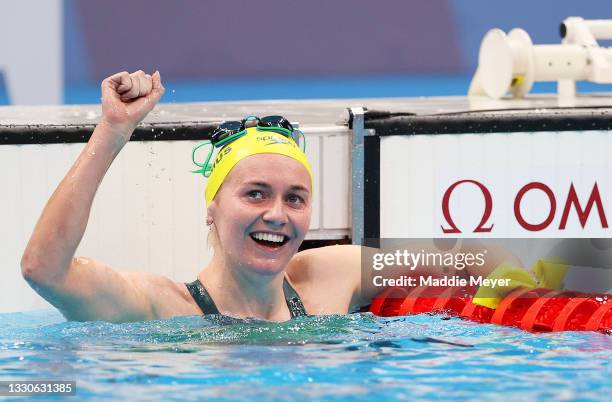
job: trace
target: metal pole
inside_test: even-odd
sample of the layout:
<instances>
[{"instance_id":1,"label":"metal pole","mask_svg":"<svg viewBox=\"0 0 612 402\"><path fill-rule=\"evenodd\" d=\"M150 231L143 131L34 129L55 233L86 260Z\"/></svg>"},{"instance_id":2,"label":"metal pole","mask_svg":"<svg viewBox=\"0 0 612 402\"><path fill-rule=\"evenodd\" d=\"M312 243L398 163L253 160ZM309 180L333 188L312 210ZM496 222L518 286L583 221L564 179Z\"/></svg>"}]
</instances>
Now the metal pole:
<instances>
[{"instance_id":1,"label":"metal pole","mask_svg":"<svg viewBox=\"0 0 612 402\"><path fill-rule=\"evenodd\" d=\"M352 244L362 244L364 233L364 138L366 134L364 124L364 116L365 110L361 107L349 108L350 118L350 125L352 133L351 162L351 184L352 196L351 200Z\"/></svg>"}]
</instances>

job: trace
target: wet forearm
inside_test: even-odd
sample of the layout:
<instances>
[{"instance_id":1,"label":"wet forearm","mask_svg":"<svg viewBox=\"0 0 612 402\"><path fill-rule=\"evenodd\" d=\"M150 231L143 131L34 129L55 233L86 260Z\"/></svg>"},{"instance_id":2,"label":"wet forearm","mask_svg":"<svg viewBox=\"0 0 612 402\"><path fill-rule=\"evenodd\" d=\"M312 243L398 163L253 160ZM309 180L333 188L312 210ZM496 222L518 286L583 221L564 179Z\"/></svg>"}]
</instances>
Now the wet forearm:
<instances>
[{"instance_id":1,"label":"wet forearm","mask_svg":"<svg viewBox=\"0 0 612 402\"><path fill-rule=\"evenodd\" d=\"M125 144L125 135L120 133L131 128L127 127L117 128L101 123L97 127L76 161L58 186L46 205L27 246L21 264L24 275L34 280L48 280L62 274L70 266L70 262L84 234L95 194L109 166Z\"/></svg>"}]
</instances>

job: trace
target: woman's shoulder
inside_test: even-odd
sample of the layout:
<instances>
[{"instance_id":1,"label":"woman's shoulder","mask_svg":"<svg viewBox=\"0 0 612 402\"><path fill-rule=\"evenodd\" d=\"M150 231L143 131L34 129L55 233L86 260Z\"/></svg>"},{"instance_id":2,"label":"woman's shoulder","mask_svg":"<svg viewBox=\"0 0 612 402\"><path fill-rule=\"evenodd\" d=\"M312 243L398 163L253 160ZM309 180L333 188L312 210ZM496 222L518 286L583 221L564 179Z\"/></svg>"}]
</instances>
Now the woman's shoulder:
<instances>
[{"instance_id":1,"label":"woman's shoulder","mask_svg":"<svg viewBox=\"0 0 612 402\"><path fill-rule=\"evenodd\" d=\"M200 314L199 308L187 290L185 283L181 282L177 282L165 276L153 273L143 272L130 272L126 273L134 283L138 284L149 300L153 309L155 317L158 319L168 318L179 315L185 315Z\"/></svg>"},{"instance_id":2,"label":"woman's shoulder","mask_svg":"<svg viewBox=\"0 0 612 402\"><path fill-rule=\"evenodd\" d=\"M359 246L339 245L305 250L295 255L287 267L287 276L302 298L307 310L311 314L344 314L349 310L360 281L360 260L361 251Z\"/></svg>"},{"instance_id":3,"label":"woman's shoulder","mask_svg":"<svg viewBox=\"0 0 612 402\"><path fill-rule=\"evenodd\" d=\"M360 271L361 259L361 247L353 245L335 245L309 249L299 252L292 259L289 264L287 271L288 275L293 281L298 282L324 280L328 280L342 276L349 276L358 275Z\"/></svg>"}]
</instances>

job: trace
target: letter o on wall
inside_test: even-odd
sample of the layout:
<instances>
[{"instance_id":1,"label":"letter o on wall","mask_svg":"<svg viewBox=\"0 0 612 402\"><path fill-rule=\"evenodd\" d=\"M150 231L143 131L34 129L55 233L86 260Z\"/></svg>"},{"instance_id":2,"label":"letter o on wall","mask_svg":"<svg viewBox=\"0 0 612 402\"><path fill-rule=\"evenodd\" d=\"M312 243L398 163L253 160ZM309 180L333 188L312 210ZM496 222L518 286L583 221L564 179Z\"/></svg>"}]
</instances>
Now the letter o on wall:
<instances>
[{"instance_id":1,"label":"letter o on wall","mask_svg":"<svg viewBox=\"0 0 612 402\"><path fill-rule=\"evenodd\" d=\"M531 231L541 231L550 225L554 218L556 210L556 200L554 194L550 188L543 183L539 182L531 182L520 189L515 198L514 205L514 212L518 223L525 229ZM522 216L520 208L523 196L529 191L536 189L543 191L549 199L550 203L550 210L546 219L542 222L538 224L530 224Z\"/></svg>"}]
</instances>

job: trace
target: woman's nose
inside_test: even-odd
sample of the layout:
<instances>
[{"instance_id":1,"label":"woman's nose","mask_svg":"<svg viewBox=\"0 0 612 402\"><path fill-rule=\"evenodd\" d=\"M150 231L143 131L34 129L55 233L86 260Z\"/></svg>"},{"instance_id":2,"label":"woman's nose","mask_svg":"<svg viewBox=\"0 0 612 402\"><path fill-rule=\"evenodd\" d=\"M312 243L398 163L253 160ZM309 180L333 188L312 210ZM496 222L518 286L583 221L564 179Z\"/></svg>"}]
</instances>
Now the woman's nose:
<instances>
[{"instance_id":1,"label":"woman's nose","mask_svg":"<svg viewBox=\"0 0 612 402\"><path fill-rule=\"evenodd\" d=\"M263 220L271 224L278 226L282 226L288 222L287 215L284 209L283 201L280 199L275 199L269 204L269 208L265 212L263 216Z\"/></svg>"}]
</instances>

